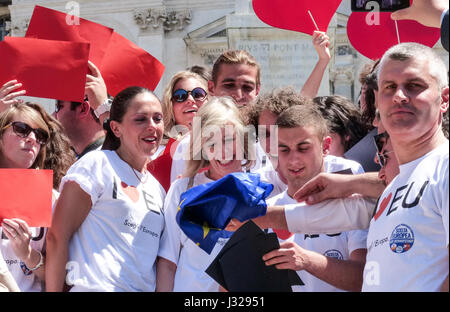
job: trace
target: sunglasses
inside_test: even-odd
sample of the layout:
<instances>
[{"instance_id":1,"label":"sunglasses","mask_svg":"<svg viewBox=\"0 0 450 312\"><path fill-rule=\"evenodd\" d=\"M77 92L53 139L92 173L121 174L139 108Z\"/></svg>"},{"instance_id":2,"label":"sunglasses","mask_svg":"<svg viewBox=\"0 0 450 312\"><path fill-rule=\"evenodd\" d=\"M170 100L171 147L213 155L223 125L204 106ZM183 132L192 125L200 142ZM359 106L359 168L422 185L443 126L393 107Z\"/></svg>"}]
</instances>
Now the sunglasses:
<instances>
[{"instance_id":1,"label":"sunglasses","mask_svg":"<svg viewBox=\"0 0 450 312\"><path fill-rule=\"evenodd\" d=\"M389 138L389 136L387 132L383 132L383 133L378 134L373 137L376 148L378 153L380 154L384 146Z\"/></svg>"},{"instance_id":2,"label":"sunglasses","mask_svg":"<svg viewBox=\"0 0 450 312\"><path fill-rule=\"evenodd\" d=\"M173 92L172 98L175 102L180 103L185 102L188 98L190 93L192 95L193 99L197 101L200 100L200 101L205 99L207 95L207 92L203 89L199 87L198 87L190 91L188 91L183 89L179 89Z\"/></svg>"},{"instance_id":3,"label":"sunglasses","mask_svg":"<svg viewBox=\"0 0 450 312\"><path fill-rule=\"evenodd\" d=\"M25 123L21 122L12 122L3 128L2 131L12 126L13 132L17 135L22 138L27 138L32 131L35 134L36 140L40 145L45 145L48 141L49 137L48 133L44 130L37 128L39 129L34 129Z\"/></svg>"}]
</instances>

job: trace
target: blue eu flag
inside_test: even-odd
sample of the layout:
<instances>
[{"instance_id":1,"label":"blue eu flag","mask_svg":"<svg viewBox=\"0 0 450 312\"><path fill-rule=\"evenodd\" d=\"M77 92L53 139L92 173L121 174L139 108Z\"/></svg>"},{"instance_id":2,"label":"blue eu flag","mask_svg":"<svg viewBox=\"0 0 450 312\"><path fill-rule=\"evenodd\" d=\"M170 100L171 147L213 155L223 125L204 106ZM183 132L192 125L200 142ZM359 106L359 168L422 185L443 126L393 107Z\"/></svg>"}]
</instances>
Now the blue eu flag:
<instances>
[{"instance_id":1,"label":"blue eu flag","mask_svg":"<svg viewBox=\"0 0 450 312\"><path fill-rule=\"evenodd\" d=\"M176 220L182 230L186 235L190 239L206 252L210 254L219 238L229 238L234 233L223 230L227 225L231 219L235 218L242 222L260 216L265 215L267 207L265 200L273 190L273 185L261 182L259 174L245 173L238 172L230 174L217 181L197 186L190 189L181 195L180 202L177 215Z\"/></svg>"}]
</instances>

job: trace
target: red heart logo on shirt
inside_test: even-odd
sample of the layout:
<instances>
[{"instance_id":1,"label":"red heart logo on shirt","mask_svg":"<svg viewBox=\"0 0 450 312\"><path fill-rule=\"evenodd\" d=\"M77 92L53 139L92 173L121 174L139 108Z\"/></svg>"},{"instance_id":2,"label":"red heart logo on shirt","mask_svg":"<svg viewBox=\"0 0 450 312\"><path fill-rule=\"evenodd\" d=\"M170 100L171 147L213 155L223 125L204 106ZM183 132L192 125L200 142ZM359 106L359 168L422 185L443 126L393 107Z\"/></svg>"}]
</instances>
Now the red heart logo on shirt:
<instances>
[{"instance_id":1,"label":"red heart logo on shirt","mask_svg":"<svg viewBox=\"0 0 450 312\"><path fill-rule=\"evenodd\" d=\"M121 182L121 185L122 189L127 196L135 203L137 203L139 200L139 192L136 187L132 186L128 186L125 182Z\"/></svg>"},{"instance_id":2,"label":"red heart logo on shirt","mask_svg":"<svg viewBox=\"0 0 450 312\"><path fill-rule=\"evenodd\" d=\"M347 25L347 35L353 47L363 55L373 60L381 58L386 51L393 46L399 43L396 30L395 21L391 19L391 12L353 12L350 16ZM403 20L397 21L399 38L401 43L408 42L415 42L425 45L432 48L440 38L440 28L426 27L415 21L409 20Z\"/></svg>"},{"instance_id":3,"label":"red heart logo on shirt","mask_svg":"<svg viewBox=\"0 0 450 312\"><path fill-rule=\"evenodd\" d=\"M256 14L263 22L271 26L282 29L295 31L312 35L316 29L313 18L320 31L326 32L330 22L342 1L343 0L329 0L325 1L309 0L299 0L295 1L291 0L253 0L253 7Z\"/></svg>"},{"instance_id":4,"label":"red heart logo on shirt","mask_svg":"<svg viewBox=\"0 0 450 312\"><path fill-rule=\"evenodd\" d=\"M390 201L392 197L392 193L391 193L387 196L389 197L384 198L379 206L379 210L377 212L374 217L375 221L377 221L377 220L381 215L387 207L390 202Z\"/></svg>"}]
</instances>

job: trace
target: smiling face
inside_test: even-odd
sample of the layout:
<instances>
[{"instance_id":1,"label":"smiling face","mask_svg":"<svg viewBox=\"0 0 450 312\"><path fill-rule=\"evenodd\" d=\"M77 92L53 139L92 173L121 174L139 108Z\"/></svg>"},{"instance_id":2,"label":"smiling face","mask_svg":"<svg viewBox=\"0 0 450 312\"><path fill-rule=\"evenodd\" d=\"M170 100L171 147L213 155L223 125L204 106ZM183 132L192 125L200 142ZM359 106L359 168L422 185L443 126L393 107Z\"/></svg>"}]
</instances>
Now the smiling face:
<instances>
[{"instance_id":1,"label":"smiling face","mask_svg":"<svg viewBox=\"0 0 450 312\"><path fill-rule=\"evenodd\" d=\"M187 127L191 130L193 119L197 113L198 109L203 105L206 100L206 97L202 99L194 99L192 93L190 93L186 101L180 103L173 100L172 99L173 111L176 125L182 125ZM192 91L196 88L204 88L204 84L200 83L197 79L190 77L192 78L187 78L181 79L176 83L173 89L175 91L181 89L188 91Z\"/></svg>"},{"instance_id":2,"label":"smiling face","mask_svg":"<svg viewBox=\"0 0 450 312\"><path fill-rule=\"evenodd\" d=\"M157 98L148 92L137 94L130 102L121 122L111 120L111 128L115 135L119 138L121 143L117 152L121 155L127 155L126 159L135 164L145 163L158 149L164 130L163 116L161 104ZM141 165L133 165L138 170Z\"/></svg>"},{"instance_id":3,"label":"smiling face","mask_svg":"<svg viewBox=\"0 0 450 312\"><path fill-rule=\"evenodd\" d=\"M242 152L241 148L242 144L239 141L234 130L234 126L230 125L225 126L205 140L202 147L204 153L209 161L209 177L214 180L217 180L231 173L242 171Z\"/></svg>"},{"instance_id":4,"label":"smiling face","mask_svg":"<svg viewBox=\"0 0 450 312\"><path fill-rule=\"evenodd\" d=\"M12 126L10 126L3 131L0 141L0 168L17 168L28 169L33 165L41 149L41 145L36 140L35 134L32 130L27 137L23 138L15 133ZM20 114L16 114L12 119L11 122L16 122L16 121L25 123L34 129L39 128L37 124L30 119L25 117Z\"/></svg>"},{"instance_id":5,"label":"smiling face","mask_svg":"<svg viewBox=\"0 0 450 312\"><path fill-rule=\"evenodd\" d=\"M215 96L228 96L233 98L239 108L245 107L253 102L257 97L259 93L260 87L257 83L258 69L257 67L244 64L221 64L216 81L209 81L208 87L211 94Z\"/></svg>"},{"instance_id":6,"label":"smiling face","mask_svg":"<svg viewBox=\"0 0 450 312\"><path fill-rule=\"evenodd\" d=\"M312 126L288 128L279 128L278 133L278 156L279 158L278 169L288 182L288 193L291 197L301 187L312 178L324 170L324 158L328 150L330 142L329 136L320 141L316 128Z\"/></svg>"},{"instance_id":7,"label":"smiling face","mask_svg":"<svg viewBox=\"0 0 450 312\"><path fill-rule=\"evenodd\" d=\"M418 140L422 137L426 137L440 129L441 117L442 112L446 111L448 103L448 86L441 90L438 85L436 78L430 74L429 62L424 58L413 58L406 61L401 61L389 59L382 66L379 77L379 91L377 95L378 108L380 113L381 121L391 137L406 142L412 142Z\"/></svg>"}]
</instances>

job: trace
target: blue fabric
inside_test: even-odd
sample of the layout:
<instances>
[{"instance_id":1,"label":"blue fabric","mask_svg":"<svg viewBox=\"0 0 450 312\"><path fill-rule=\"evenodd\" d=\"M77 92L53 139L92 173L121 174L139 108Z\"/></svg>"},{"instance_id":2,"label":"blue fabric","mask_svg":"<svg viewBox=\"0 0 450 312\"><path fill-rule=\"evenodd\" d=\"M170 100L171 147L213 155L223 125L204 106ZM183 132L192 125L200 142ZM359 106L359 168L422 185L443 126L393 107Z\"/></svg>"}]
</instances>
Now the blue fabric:
<instances>
[{"instance_id":1,"label":"blue fabric","mask_svg":"<svg viewBox=\"0 0 450 312\"><path fill-rule=\"evenodd\" d=\"M210 254L219 238L229 238L234 233L223 230L227 225L231 219L235 218L243 222L243 221L265 215L267 207L265 200L273 190L273 185L261 182L259 174L245 173L232 173L217 181L200 185L192 188L181 195L179 209L177 213L176 220L183 232L195 243L206 252Z\"/></svg>"}]
</instances>

